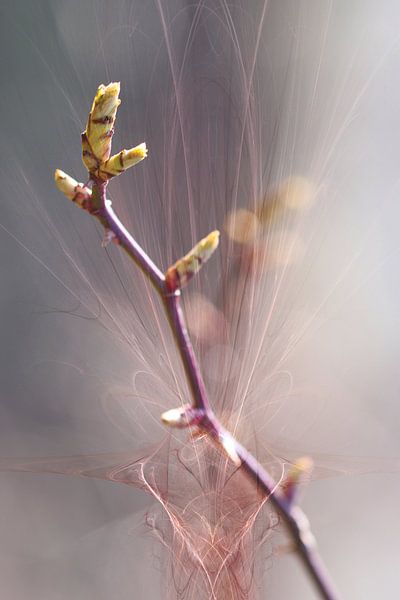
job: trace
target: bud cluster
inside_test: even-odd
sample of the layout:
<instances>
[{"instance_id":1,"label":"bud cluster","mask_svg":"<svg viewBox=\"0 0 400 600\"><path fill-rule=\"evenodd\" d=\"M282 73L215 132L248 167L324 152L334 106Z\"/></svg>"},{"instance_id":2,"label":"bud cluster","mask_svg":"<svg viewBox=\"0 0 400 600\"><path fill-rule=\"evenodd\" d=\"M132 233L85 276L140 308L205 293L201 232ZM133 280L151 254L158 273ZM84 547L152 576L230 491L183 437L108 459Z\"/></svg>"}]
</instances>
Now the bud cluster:
<instances>
[{"instance_id":1,"label":"bud cluster","mask_svg":"<svg viewBox=\"0 0 400 600\"><path fill-rule=\"evenodd\" d=\"M105 182L122 173L148 156L146 144L142 143L135 147L128 150L124 149L111 157L111 145L118 106L122 103L119 98L120 88L119 81L105 85L101 84L98 88L89 114L85 131L81 134L82 144L82 156L83 162L89 173L90 179ZM58 188L70 199L86 210L91 211L91 190L60 170L55 171L55 181Z\"/></svg>"}]
</instances>

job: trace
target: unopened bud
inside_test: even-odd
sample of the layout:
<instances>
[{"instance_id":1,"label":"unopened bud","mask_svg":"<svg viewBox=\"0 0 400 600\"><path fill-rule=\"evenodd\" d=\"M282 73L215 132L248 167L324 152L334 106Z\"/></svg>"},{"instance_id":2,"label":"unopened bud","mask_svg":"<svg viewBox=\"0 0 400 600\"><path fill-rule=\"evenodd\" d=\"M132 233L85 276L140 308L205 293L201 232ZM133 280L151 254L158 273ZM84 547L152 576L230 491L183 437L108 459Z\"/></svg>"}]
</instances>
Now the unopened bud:
<instances>
[{"instance_id":1,"label":"unopened bud","mask_svg":"<svg viewBox=\"0 0 400 600\"><path fill-rule=\"evenodd\" d=\"M192 250L167 270L166 275L166 282L169 290L174 291L182 287L199 271L202 266L211 256L218 246L220 232L215 230L196 244Z\"/></svg>"},{"instance_id":2,"label":"unopened bud","mask_svg":"<svg viewBox=\"0 0 400 600\"><path fill-rule=\"evenodd\" d=\"M123 150L109 158L108 160L101 164L98 170L98 176L105 181L125 171L147 157L147 148L145 142L129 150Z\"/></svg>"},{"instance_id":3,"label":"unopened bud","mask_svg":"<svg viewBox=\"0 0 400 600\"><path fill-rule=\"evenodd\" d=\"M240 244L248 244L254 241L259 234L260 224L259 220L256 214L250 211L243 209L239 209L229 213L225 219L224 228L230 239Z\"/></svg>"},{"instance_id":4,"label":"unopened bud","mask_svg":"<svg viewBox=\"0 0 400 600\"><path fill-rule=\"evenodd\" d=\"M204 417L204 411L197 409L193 407L189 404L186 404L178 408L172 409L165 412L161 415L161 419L163 423L172 427L179 428L184 428L190 426L198 425Z\"/></svg>"},{"instance_id":5,"label":"unopened bud","mask_svg":"<svg viewBox=\"0 0 400 600\"><path fill-rule=\"evenodd\" d=\"M59 190L68 198L86 210L90 202L92 193L91 190L82 183L80 183L70 176L57 168L55 174L55 182Z\"/></svg>"},{"instance_id":6,"label":"unopened bud","mask_svg":"<svg viewBox=\"0 0 400 600\"><path fill-rule=\"evenodd\" d=\"M100 164L108 160L111 152L111 142L114 131L113 127L117 110L120 103L119 97L120 87L119 82L111 83L106 86L100 85L95 96L88 119L86 129L82 134L82 155L83 161L88 171L92 173L96 171Z\"/></svg>"}]
</instances>

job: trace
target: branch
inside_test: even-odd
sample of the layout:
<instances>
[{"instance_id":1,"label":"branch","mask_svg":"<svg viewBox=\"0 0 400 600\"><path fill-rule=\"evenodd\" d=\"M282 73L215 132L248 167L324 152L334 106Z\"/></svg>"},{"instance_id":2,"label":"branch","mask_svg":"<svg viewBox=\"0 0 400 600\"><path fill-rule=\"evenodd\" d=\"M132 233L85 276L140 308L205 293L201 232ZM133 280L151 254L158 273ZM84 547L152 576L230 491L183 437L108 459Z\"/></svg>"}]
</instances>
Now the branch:
<instances>
[{"instance_id":1,"label":"branch","mask_svg":"<svg viewBox=\"0 0 400 600\"><path fill-rule=\"evenodd\" d=\"M86 130L82 135L83 159L88 170L92 189L76 181L58 169L55 176L57 186L69 198L98 219L105 229L105 243L112 241L121 246L149 279L162 299L181 358L192 394L192 403L166 412L161 417L164 423L177 427L195 426L210 437L218 447L222 447L232 461L243 470L269 500L285 524L294 546L323 600L340 600L317 550L315 539L311 531L308 519L295 502L299 480L310 467L309 462L298 463L281 488L261 465L221 424L212 410L196 357L188 333L185 318L180 304L181 288L201 267L218 245L218 232L213 232L201 241L185 256L163 274L123 225L113 210L111 201L106 198L107 181L147 156L145 143L129 151L122 151L110 158L111 142L116 111L119 104L119 83L99 87L90 113Z\"/></svg>"}]
</instances>

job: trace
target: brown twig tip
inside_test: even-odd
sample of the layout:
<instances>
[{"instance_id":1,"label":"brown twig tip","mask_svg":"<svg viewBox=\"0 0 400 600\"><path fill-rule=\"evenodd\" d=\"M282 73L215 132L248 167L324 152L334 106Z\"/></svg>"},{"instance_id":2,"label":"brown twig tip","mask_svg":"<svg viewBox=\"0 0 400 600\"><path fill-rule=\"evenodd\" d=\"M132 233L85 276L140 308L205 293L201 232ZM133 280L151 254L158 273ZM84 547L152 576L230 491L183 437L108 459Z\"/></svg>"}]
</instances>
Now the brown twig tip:
<instances>
[{"instance_id":1,"label":"brown twig tip","mask_svg":"<svg viewBox=\"0 0 400 600\"><path fill-rule=\"evenodd\" d=\"M196 244L189 253L180 259L172 266L168 269L165 276L168 289L172 292L185 286L190 280L210 258L218 246L220 233L217 229Z\"/></svg>"}]
</instances>

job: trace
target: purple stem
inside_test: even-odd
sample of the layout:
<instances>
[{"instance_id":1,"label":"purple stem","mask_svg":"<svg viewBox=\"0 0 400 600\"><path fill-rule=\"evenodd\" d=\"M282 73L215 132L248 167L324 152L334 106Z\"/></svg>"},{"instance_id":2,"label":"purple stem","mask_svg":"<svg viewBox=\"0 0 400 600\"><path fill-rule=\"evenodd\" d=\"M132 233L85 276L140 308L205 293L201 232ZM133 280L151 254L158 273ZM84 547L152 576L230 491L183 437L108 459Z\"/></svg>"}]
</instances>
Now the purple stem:
<instances>
[{"instance_id":1,"label":"purple stem","mask_svg":"<svg viewBox=\"0 0 400 600\"><path fill-rule=\"evenodd\" d=\"M211 414L211 407L208 400L205 387L188 333L184 316L180 303L180 291L168 292L165 280L165 276L158 268L130 234L115 213L112 207L112 202L104 197L104 210L101 214L100 220L104 223L104 218L107 222L107 226L115 235L119 243L148 277L162 298L183 364L188 379L192 394L195 408ZM100 183L100 193L105 196L105 185Z\"/></svg>"},{"instance_id":2,"label":"purple stem","mask_svg":"<svg viewBox=\"0 0 400 600\"><path fill-rule=\"evenodd\" d=\"M204 416L197 426L205 431L219 445L222 436L229 437L241 462L241 467L258 488L266 495L286 526L295 548L321 596L325 600L339 600L339 596L318 553L315 540L312 534L308 520L302 510L289 501L273 479L255 458L224 429L213 412L206 391L205 386L188 333L184 315L180 303L180 290L172 293L167 289L164 275L126 229L113 210L111 201L106 198L106 183L93 179L93 194L98 204L97 210L93 213L107 229L112 231L122 247L150 280L163 300L166 311L190 386L193 398L193 407L204 412Z\"/></svg>"}]
</instances>

